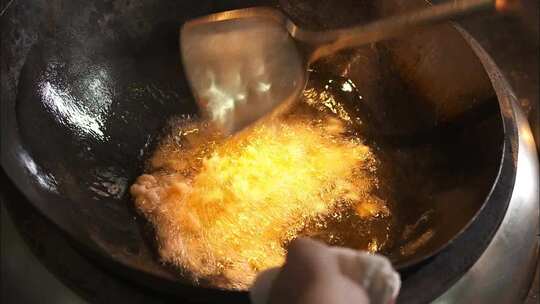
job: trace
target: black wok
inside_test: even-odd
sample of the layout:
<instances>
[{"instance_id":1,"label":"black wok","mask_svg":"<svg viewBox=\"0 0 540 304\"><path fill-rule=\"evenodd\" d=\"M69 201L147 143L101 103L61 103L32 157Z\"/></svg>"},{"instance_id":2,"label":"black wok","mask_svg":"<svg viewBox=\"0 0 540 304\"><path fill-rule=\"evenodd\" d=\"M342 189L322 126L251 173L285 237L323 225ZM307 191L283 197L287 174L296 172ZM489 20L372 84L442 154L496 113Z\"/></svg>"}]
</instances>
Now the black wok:
<instances>
[{"instance_id":1,"label":"black wok","mask_svg":"<svg viewBox=\"0 0 540 304\"><path fill-rule=\"evenodd\" d=\"M183 22L194 17L225 10L258 5L278 5L272 1L150 1L136 0L114 1L30 1L15 1L2 17L2 168L33 205L67 234L77 247L121 275L143 284L192 299L234 299L246 301L246 294L194 286L159 263L144 221L135 213L127 188L144 169L144 162L151 153L169 118L198 113L183 73L178 48L178 31ZM433 279L415 277L418 268L424 267L446 251L465 246L461 237L477 220L480 211L490 204L504 208L509 193L497 189L498 175L512 165L512 129L508 127L512 119L504 110L505 94L499 87L497 98L490 87L490 94L478 96L463 95L467 110L444 120L396 67L391 54L405 42L397 40L364 50L346 52L317 66L329 75L350 77L365 97L364 109L371 126L367 132L381 159L381 174L396 210L396 225L398 232L414 225L418 236L427 229L435 231L434 236L406 257L399 251L408 243L396 241L395 248L387 253L403 271L406 290L408 277L413 277L421 285ZM282 9L298 21L314 28L338 26L373 18L381 9L358 1L311 1L281 2ZM463 65L477 70L482 65L458 30L445 25L439 32L452 38L467 56L462 57ZM462 75L442 64L433 68L437 73L432 82L453 87ZM466 270L472 257L465 257L466 261L447 273L440 288L456 279L459 273ZM420 220L427 211L430 215L426 221ZM486 245L480 240L478 247Z\"/></svg>"}]
</instances>

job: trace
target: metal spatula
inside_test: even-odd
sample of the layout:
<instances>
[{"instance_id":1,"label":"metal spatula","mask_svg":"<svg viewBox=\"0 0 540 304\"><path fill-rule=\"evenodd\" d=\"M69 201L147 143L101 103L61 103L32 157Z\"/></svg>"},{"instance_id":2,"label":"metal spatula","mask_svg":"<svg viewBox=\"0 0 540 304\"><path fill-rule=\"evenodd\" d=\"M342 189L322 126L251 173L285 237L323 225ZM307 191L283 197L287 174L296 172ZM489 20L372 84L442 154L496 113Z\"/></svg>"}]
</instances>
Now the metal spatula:
<instances>
[{"instance_id":1,"label":"metal spatula","mask_svg":"<svg viewBox=\"0 0 540 304\"><path fill-rule=\"evenodd\" d=\"M506 11L515 8L517 1L505 0L457 0L434 6L403 15L380 20L366 25L328 31L311 31L300 28L278 10L270 8L251 8L218 13L187 22L183 27L181 33L181 49L184 66L195 97L203 113L226 135L237 131L270 113L277 113L296 100L304 88L307 81L307 72L309 65L318 59L331 55L340 50L359 46L387 39L420 28L478 12L491 10Z\"/></svg>"}]
</instances>

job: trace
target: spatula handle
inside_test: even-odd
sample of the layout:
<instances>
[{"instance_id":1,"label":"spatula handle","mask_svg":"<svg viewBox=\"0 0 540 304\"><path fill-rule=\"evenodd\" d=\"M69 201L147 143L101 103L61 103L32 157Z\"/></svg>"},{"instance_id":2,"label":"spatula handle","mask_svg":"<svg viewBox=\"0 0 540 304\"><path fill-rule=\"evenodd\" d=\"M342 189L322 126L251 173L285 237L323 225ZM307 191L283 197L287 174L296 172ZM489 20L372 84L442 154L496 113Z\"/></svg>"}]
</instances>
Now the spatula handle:
<instances>
[{"instance_id":1,"label":"spatula handle","mask_svg":"<svg viewBox=\"0 0 540 304\"><path fill-rule=\"evenodd\" d=\"M364 25L349 28L320 32L303 30L289 23L289 31L295 39L311 47L312 51L308 56L308 62L312 62L322 57L328 56L340 50L376 42L390 38L424 27L467 16L478 12L495 11L503 12L514 8L519 1L515 0L457 0L435 5L398 16L390 17Z\"/></svg>"}]
</instances>

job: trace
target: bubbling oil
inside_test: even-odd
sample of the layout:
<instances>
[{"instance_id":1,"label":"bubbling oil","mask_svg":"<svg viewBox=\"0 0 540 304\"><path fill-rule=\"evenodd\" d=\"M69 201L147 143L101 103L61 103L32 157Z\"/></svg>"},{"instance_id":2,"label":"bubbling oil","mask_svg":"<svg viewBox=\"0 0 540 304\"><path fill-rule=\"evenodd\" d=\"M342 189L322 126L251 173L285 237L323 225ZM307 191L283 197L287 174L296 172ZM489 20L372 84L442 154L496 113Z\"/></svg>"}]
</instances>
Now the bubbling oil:
<instances>
[{"instance_id":1,"label":"bubbling oil","mask_svg":"<svg viewBox=\"0 0 540 304\"><path fill-rule=\"evenodd\" d=\"M137 208L154 226L161 260L183 271L183 275L210 286L240 290L248 288L258 272L270 267L280 266L284 261L287 243L299 236L309 236L331 244L376 252L384 251L392 241L389 235L392 223L391 207L378 192L377 160L371 148L361 139L362 119L349 108L361 99L351 81L340 79L328 79L325 83L311 81L298 103L281 117L263 121L231 137L223 138L204 123L190 119L178 119L173 124L171 133L163 140L150 160L147 173L138 178L131 190Z\"/></svg>"}]
</instances>

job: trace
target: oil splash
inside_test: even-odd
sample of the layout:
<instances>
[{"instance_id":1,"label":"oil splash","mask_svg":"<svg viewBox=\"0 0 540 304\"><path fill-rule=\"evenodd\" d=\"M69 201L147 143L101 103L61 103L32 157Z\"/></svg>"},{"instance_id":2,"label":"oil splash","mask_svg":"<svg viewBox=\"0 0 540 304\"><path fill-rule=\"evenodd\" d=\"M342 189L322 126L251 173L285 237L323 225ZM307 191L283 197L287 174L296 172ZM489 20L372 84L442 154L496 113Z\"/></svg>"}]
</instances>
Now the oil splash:
<instances>
[{"instance_id":1,"label":"oil splash","mask_svg":"<svg viewBox=\"0 0 540 304\"><path fill-rule=\"evenodd\" d=\"M251 284L257 273L267 268L281 265L284 261L286 244L300 235L307 235L335 244L379 252L387 241L388 236L371 233L371 220L391 217L391 213L385 201L374 194L377 187L376 160L371 150L357 136L352 136L353 117L329 90L308 88L300 102L291 112L276 120L265 121L233 137L222 139L202 123L190 121L178 121L171 134L161 144L150 161L149 174L142 175L131 188L137 208L155 227L160 255L163 261L179 268L196 281L204 280L207 285L230 289L245 289Z\"/></svg>"}]
</instances>

